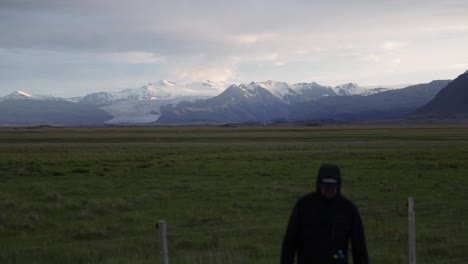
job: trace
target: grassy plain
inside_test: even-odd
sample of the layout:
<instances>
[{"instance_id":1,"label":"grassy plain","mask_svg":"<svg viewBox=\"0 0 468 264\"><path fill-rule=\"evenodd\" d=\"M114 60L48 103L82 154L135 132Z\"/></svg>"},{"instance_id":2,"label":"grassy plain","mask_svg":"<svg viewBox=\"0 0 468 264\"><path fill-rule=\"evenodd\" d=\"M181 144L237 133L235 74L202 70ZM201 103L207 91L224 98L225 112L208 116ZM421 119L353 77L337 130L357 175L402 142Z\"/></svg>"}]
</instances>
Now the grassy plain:
<instances>
[{"instance_id":1,"label":"grassy plain","mask_svg":"<svg viewBox=\"0 0 468 264\"><path fill-rule=\"evenodd\" d=\"M386 264L408 263L406 198L415 197L418 263L465 263L468 258L468 190L468 125L438 126L335 126L190 127L4 128L0 129L0 263L159 263L159 244L155 222L167 220L170 264L199 263L278 263L282 236L292 207L298 197L313 190L317 168L324 162L340 164L344 180L343 192L357 204L362 214L372 263Z\"/></svg>"}]
</instances>

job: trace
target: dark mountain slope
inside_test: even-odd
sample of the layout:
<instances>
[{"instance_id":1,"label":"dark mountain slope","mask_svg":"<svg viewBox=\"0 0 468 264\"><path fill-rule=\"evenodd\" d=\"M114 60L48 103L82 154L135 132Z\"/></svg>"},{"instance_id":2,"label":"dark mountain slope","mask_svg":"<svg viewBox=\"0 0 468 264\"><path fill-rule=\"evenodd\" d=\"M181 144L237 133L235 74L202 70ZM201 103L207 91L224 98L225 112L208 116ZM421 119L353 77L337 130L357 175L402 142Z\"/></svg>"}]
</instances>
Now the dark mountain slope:
<instances>
[{"instance_id":1,"label":"dark mountain slope","mask_svg":"<svg viewBox=\"0 0 468 264\"><path fill-rule=\"evenodd\" d=\"M104 111L92 106L74 103L61 100L38 100L18 99L16 100L8 100L0 101L0 124L5 125L95 125L102 124L106 121L111 119L113 117Z\"/></svg>"},{"instance_id":2,"label":"dark mountain slope","mask_svg":"<svg viewBox=\"0 0 468 264\"><path fill-rule=\"evenodd\" d=\"M414 115L449 115L464 114L468 114L468 71L461 75L454 80L450 83L442 90L437 94L435 98L421 108L416 111Z\"/></svg>"}]
</instances>

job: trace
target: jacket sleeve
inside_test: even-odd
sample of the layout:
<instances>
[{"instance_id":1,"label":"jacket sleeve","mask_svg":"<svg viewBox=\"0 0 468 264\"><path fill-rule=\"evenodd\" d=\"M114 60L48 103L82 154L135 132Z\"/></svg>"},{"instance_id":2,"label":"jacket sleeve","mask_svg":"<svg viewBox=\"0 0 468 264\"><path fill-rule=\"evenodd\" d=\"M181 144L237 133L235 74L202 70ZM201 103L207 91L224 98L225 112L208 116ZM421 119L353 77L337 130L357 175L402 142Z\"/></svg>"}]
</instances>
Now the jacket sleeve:
<instances>
[{"instance_id":1,"label":"jacket sleeve","mask_svg":"<svg viewBox=\"0 0 468 264\"><path fill-rule=\"evenodd\" d=\"M297 250L299 235L299 215L298 204L297 202L292 211L282 245L281 260L281 264L293 264L295 256Z\"/></svg>"},{"instance_id":2,"label":"jacket sleeve","mask_svg":"<svg viewBox=\"0 0 468 264\"><path fill-rule=\"evenodd\" d=\"M365 238L364 230L360 214L357 208L355 208L354 213L353 220L353 224L351 234L352 253L353 257L353 264L368 264L369 262L368 255Z\"/></svg>"}]
</instances>

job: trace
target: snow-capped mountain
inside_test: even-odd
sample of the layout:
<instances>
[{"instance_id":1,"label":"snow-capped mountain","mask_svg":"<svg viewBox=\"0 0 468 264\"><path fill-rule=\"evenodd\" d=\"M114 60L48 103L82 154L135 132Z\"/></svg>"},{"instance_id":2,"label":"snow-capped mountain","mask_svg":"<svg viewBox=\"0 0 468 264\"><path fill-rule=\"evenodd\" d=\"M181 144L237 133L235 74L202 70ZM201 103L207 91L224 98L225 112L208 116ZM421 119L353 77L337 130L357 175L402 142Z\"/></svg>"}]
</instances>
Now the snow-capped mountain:
<instances>
[{"instance_id":1,"label":"snow-capped mountain","mask_svg":"<svg viewBox=\"0 0 468 264\"><path fill-rule=\"evenodd\" d=\"M417 109L429 101L451 81L447 80L437 80L429 83L409 86L401 89L390 89L387 91L377 93L366 96L336 96L324 98L315 102L309 102L302 104L292 105L289 118L293 120L344 119L354 119L377 118L397 117L406 115Z\"/></svg>"},{"instance_id":2,"label":"snow-capped mountain","mask_svg":"<svg viewBox=\"0 0 468 264\"><path fill-rule=\"evenodd\" d=\"M0 97L0 101L8 100L10 99L15 100L19 99L36 100L62 100L64 99L56 98L51 96L37 95L30 94L26 92L19 90L17 90L12 93L3 97Z\"/></svg>"},{"instance_id":3,"label":"snow-capped mountain","mask_svg":"<svg viewBox=\"0 0 468 264\"><path fill-rule=\"evenodd\" d=\"M162 116L156 121L162 123L180 123L203 122L253 122L266 121L287 115L287 103L285 102L268 90L252 82L248 84L232 85L219 95L211 98L194 102L182 102L175 106L170 105L165 107L161 107Z\"/></svg>"},{"instance_id":4,"label":"snow-capped mountain","mask_svg":"<svg viewBox=\"0 0 468 264\"><path fill-rule=\"evenodd\" d=\"M174 123L207 122L263 122L271 120L287 118L289 109L293 105L312 101L329 96L336 96L335 92L329 87L322 86L316 83L307 83L289 84L285 82L265 81L267 82L253 82L230 86L222 93L215 97L191 103L183 102L173 107L162 107L162 116L156 121L160 123Z\"/></svg>"},{"instance_id":5,"label":"snow-capped mountain","mask_svg":"<svg viewBox=\"0 0 468 264\"><path fill-rule=\"evenodd\" d=\"M268 80L270 81L253 83L268 90L276 96L282 99L286 96L290 95L294 95L298 94L298 92L286 82L279 82Z\"/></svg>"},{"instance_id":6,"label":"snow-capped mountain","mask_svg":"<svg viewBox=\"0 0 468 264\"><path fill-rule=\"evenodd\" d=\"M267 81L265 82L255 82L245 83L238 85L232 85L219 95L206 100L202 100L192 103L183 102L173 107L162 107L162 116L156 121L160 123L170 123L177 122L184 123L209 121L220 122L263 122L278 119L286 119L289 115L289 110L292 106L322 99L328 97L338 97L332 87L322 86L316 83L301 83L291 84L284 82ZM342 89L349 89L359 87L356 85L352 87L342 87ZM359 90L355 89L351 91L358 94ZM343 93L343 95L348 95L348 93Z\"/></svg>"},{"instance_id":7,"label":"snow-capped mountain","mask_svg":"<svg viewBox=\"0 0 468 264\"><path fill-rule=\"evenodd\" d=\"M36 96L33 95L25 92L24 92L20 90L16 90L16 91L2 98L5 99L31 99Z\"/></svg>"},{"instance_id":8,"label":"snow-capped mountain","mask_svg":"<svg viewBox=\"0 0 468 264\"><path fill-rule=\"evenodd\" d=\"M269 91L274 95L289 104L309 101L319 99L325 96L333 96L337 94L329 87L320 85L314 82L312 83L294 83L294 84L283 82L278 82L269 80L265 82L253 82L248 85L256 85L261 87Z\"/></svg>"},{"instance_id":9,"label":"snow-capped mountain","mask_svg":"<svg viewBox=\"0 0 468 264\"><path fill-rule=\"evenodd\" d=\"M134 101L157 100L172 100L177 98L198 97L207 97L214 96L222 92L224 88L224 84L209 82L211 81L192 83L183 85L179 85L176 83L165 80L154 83L150 83L139 88L135 89L128 89L117 92L102 92L89 94L83 97L80 101L80 103L94 104L99 105L104 105L122 101Z\"/></svg>"},{"instance_id":10,"label":"snow-capped mountain","mask_svg":"<svg viewBox=\"0 0 468 264\"><path fill-rule=\"evenodd\" d=\"M259 86L269 91L274 95L287 103L292 103L305 102L322 98L328 96L344 96L359 95L366 96L389 90L386 88L375 88L369 89L358 85L354 83L343 84L335 87L327 86L323 86L317 83L290 83L273 81L269 80L264 82L252 82L248 84L240 84L247 89L251 89L256 86Z\"/></svg>"},{"instance_id":11,"label":"snow-capped mountain","mask_svg":"<svg viewBox=\"0 0 468 264\"><path fill-rule=\"evenodd\" d=\"M219 123L226 122L273 122L278 120L295 121L328 119L367 118L375 118L397 116L407 114L427 102L444 87L448 84L448 81L435 81L430 83L412 86L406 88L378 93L366 96L323 96L319 99L295 103L289 103L275 95L271 90L274 85L270 86L270 90L260 86L255 83L232 85L221 94L212 98L191 103L183 102L175 106L161 107L162 114L156 123L206 123L215 122ZM357 93L356 85L343 87ZM290 90L284 89L283 96L294 94ZM285 88L284 84L279 84L279 87Z\"/></svg>"},{"instance_id":12,"label":"snow-capped mountain","mask_svg":"<svg viewBox=\"0 0 468 264\"><path fill-rule=\"evenodd\" d=\"M183 93L180 88L173 83L164 80L156 83L150 83L139 88L135 89L127 89L122 91L116 92L101 92L89 94L83 97L80 101L80 103L94 104L97 105L105 105L121 101L137 101L148 100L169 99L177 97L182 95Z\"/></svg>"},{"instance_id":13,"label":"snow-capped mountain","mask_svg":"<svg viewBox=\"0 0 468 264\"><path fill-rule=\"evenodd\" d=\"M162 81L157 83L150 83L141 87L137 89L128 89L118 92L112 94L116 101L123 100L147 100L168 99L182 96L183 91L173 83L165 81Z\"/></svg>"},{"instance_id":14,"label":"snow-capped mountain","mask_svg":"<svg viewBox=\"0 0 468 264\"><path fill-rule=\"evenodd\" d=\"M115 117L105 123L111 124L128 123L147 123L156 121L160 116L160 108L169 104L177 104L183 101L191 102L215 96L224 90L224 84L209 81L205 82L195 82L183 85L178 85L177 83L164 80L154 83L150 83L137 89L128 89L118 92L109 93L105 92L89 94L81 99L80 103L92 104L101 106L101 109Z\"/></svg>"}]
</instances>

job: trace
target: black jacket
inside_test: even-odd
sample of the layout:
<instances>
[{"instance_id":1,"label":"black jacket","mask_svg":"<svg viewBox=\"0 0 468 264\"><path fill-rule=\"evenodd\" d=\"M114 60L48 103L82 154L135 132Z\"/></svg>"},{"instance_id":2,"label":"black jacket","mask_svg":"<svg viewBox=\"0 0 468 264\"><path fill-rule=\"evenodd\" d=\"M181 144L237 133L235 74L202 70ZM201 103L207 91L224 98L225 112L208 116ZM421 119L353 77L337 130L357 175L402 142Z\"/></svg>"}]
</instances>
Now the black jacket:
<instances>
[{"instance_id":1,"label":"black jacket","mask_svg":"<svg viewBox=\"0 0 468 264\"><path fill-rule=\"evenodd\" d=\"M286 233L283 241L281 259L281 264L293 264L297 252L297 264L333 264L340 263L336 258L340 250L343 252L344 258L341 263L347 263L348 251L349 244L351 241L352 248L353 264L368 264L368 257L363 227L360 215L356 206L350 201L339 193L334 199L327 199L321 196L319 192L314 192L306 195L298 200L291 214Z\"/></svg>"}]
</instances>

